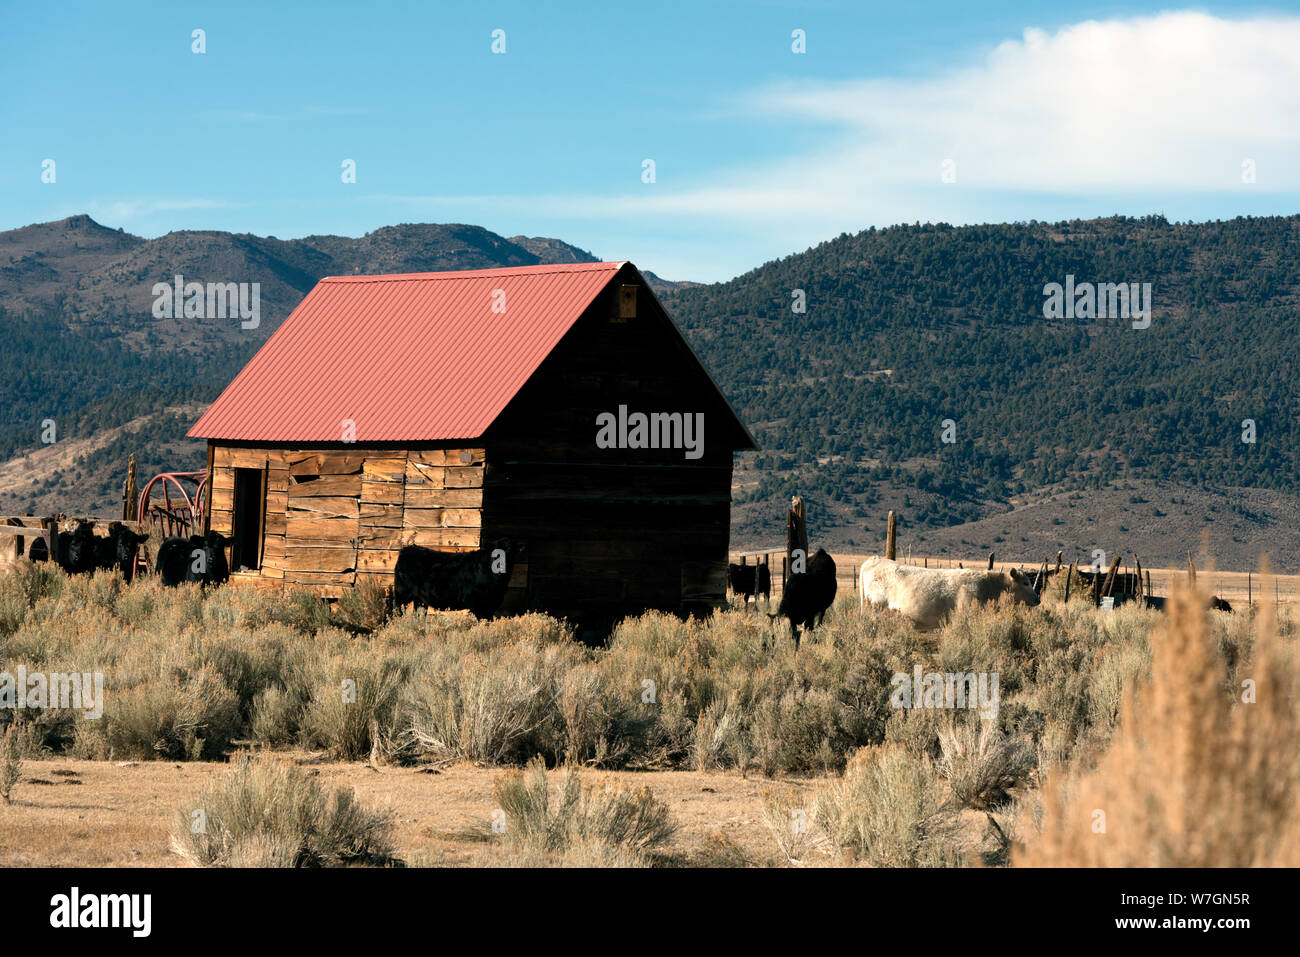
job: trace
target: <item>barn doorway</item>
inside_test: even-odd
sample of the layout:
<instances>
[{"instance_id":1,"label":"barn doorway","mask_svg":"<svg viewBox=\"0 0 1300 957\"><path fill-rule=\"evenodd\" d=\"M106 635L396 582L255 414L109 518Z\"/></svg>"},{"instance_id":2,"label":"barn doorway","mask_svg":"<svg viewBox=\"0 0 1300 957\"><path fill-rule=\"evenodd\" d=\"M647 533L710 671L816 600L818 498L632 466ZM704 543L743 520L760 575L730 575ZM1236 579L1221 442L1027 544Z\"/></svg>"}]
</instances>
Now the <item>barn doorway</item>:
<instances>
[{"instance_id":1,"label":"barn doorway","mask_svg":"<svg viewBox=\"0 0 1300 957\"><path fill-rule=\"evenodd\" d=\"M253 468L235 468L235 476L233 522L232 532L234 541L230 563L232 570L256 570L260 569L266 494L265 470Z\"/></svg>"}]
</instances>

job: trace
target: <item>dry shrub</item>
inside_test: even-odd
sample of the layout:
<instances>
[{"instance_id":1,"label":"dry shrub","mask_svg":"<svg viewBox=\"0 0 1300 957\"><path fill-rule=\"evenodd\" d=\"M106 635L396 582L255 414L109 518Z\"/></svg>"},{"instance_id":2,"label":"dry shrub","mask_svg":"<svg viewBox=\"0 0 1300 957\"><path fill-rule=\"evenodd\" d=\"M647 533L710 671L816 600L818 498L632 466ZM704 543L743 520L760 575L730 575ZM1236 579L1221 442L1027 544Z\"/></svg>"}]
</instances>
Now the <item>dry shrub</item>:
<instances>
[{"instance_id":1,"label":"dry shrub","mask_svg":"<svg viewBox=\"0 0 1300 957\"><path fill-rule=\"evenodd\" d=\"M1150 670L1150 647L1147 641L1140 643L1127 643L1103 650L1092 670L1092 678L1089 686L1088 719L1091 726L1109 732L1117 725L1125 690Z\"/></svg>"},{"instance_id":2,"label":"dry shrub","mask_svg":"<svg viewBox=\"0 0 1300 957\"><path fill-rule=\"evenodd\" d=\"M1005 602L965 609L948 620L939 632L934 670L943 673L998 673L1001 695L1013 694L1027 683L1033 644L1045 641L1045 634L1053 630L1053 623L1039 612Z\"/></svg>"},{"instance_id":3,"label":"dry shrub","mask_svg":"<svg viewBox=\"0 0 1300 957\"><path fill-rule=\"evenodd\" d=\"M939 735L944 726L945 714L942 710L933 708L899 708L894 711L887 720L885 738L885 743L901 745L914 755L936 760L940 753Z\"/></svg>"},{"instance_id":4,"label":"dry shrub","mask_svg":"<svg viewBox=\"0 0 1300 957\"><path fill-rule=\"evenodd\" d=\"M643 863L670 841L675 831L667 807L656 799L648 787L634 788L583 785L576 765L568 764L561 773L560 783L553 800L544 761L539 756L530 761L524 770L508 772L495 782L494 791L499 808L505 815L503 839L508 845L562 857L564 863L586 866L620 866ZM491 831L490 821L483 829Z\"/></svg>"},{"instance_id":5,"label":"dry shrub","mask_svg":"<svg viewBox=\"0 0 1300 957\"><path fill-rule=\"evenodd\" d=\"M33 607L42 598L58 598L70 578L55 563L20 560L6 570L3 576L6 591L13 590L29 607Z\"/></svg>"},{"instance_id":6,"label":"dry shrub","mask_svg":"<svg viewBox=\"0 0 1300 957\"><path fill-rule=\"evenodd\" d=\"M1065 597L1067 575L1071 567L1062 567L1061 571L1049 578L1040 597L1042 602L1063 602ZM1077 568L1074 568L1069 584L1069 602L1071 606L1077 602L1084 607L1090 606L1092 592L1091 585L1087 583Z\"/></svg>"},{"instance_id":7,"label":"dry shrub","mask_svg":"<svg viewBox=\"0 0 1300 957\"><path fill-rule=\"evenodd\" d=\"M763 819L778 847L783 860L789 863L802 864L812 852L824 849L826 838L820 834L815 826L815 811L809 804L807 792L793 789L782 790L765 790L762 795L762 807Z\"/></svg>"},{"instance_id":8,"label":"dry shrub","mask_svg":"<svg viewBox=\"0 0 1300 957\"><path fill-rule=\"evenodd\" d=\"M229 774L211 784L189 804L178 809L171 837L172 850L196 866L237 867L328 867L355 864L394 865L391 812L362 808L349 788L326 789L309 772L283 761L239 758Z\"/></svg>"},{"instance_id":9,"label":"dry shrub","mask_svg":"<svg viewBox=\"0 0 1300 957\"><path fill-rule=\"evenodd\" d=\"M623 621L615 629L607 648L596 653L596 662L607 678L607 685L625 708L623 734L635 741L638 766L664 767L687 761L690 755L696 720L715 692L709 668L719 635L706 623L694 618L684 621L663 612L649 612ZM724 617L741 619L741 613Z\"/></svg>"},{"instance_id":10,"label":"dry shrub","mask_svg":"<svg viewBox=\"0 0 1300 957\"><path fill-rule=\"evenodd\" d=\"M639 689L625 689L616 687L607 673L594 663L580 663L566 671L560 678L557 705L563 725L567 761L606 767L622 766L633 753L640 753L648 730L654 722L653 715L640 708Z\"/></svg>"},{"instance_id":11,"label":"dry shrub","mask_svg":"<svg viewBox=\"0 0 1300 957\"><path fill-rule=\"evenodd\" d=\"M744 708L740 705L738 694L733 690L725 700L718 699L711 703L697 720L693 735L692 766L696 771L711 771L728 765L744 771L748 768L752 753L744 734Z\"/></svg>"},{"instance_id":12,"label":"dry shrub","mask_svg":"<svg viewBox=\"0 0 1300 957\"><path fill-rule=\"evenodd\" d=\"M483 654L445 652L423 665L408 684L402 702L402 721L427 754L489 764L518 763L539 752L557 761L565 750L563 720L556 703L565 677L581 658L583 652L571 643L545 646L524 642L499 648Z\"/></svg>"},{"instance_id":13,"label":"dry shrub","mask_svg":"<svg viewBox=\"0 0 1300 957\"><path fill-rule=\"evenodd\" d=\"M68 578L55 564L46 562L33 562L23 559L0 571L0 638L12 635L27 619L37 603L44 599L56 599L60 596Z\"/></svg>"},{"instance_id":14,"label":"dry shrub","mask_svg":"<svg viewBox=\"0 0 1300 957\"><path fill-rule=\"evenodd\" d=\"M1006 802L1011 790L1025 782L1034 766L1034 749L1024 738L1005 736L993 721L987 721L958 718L939 732L940 756L936 767L947 780L954 795L963 807L985 810Z\"/></svg>"},{"instance_id":15,"label":"dry shrub","mask_svg":"<svg viewBox=\"0 0 1300 957\"><path fill-rule=\"evenodd\" d=\"M844 598L797 652L765 615L732 611L685 621L656 611L620 622L607 648L590 649L574 642L571 626L539 613L481 622L465 612L404 612L363 638L334 626L324 604L306 590L283 595L245 588L165 588L151 575L125 586L114 576L83 576L74 582L52 565L23 563L0 573L0 670L104 672L107 714L95 722L72 710L30 712L27 720L45 748L86 757L215 757L243 736L273 747L306 745L349 759L404 759L416 746L428 755L492 764L521 764L534 755L602 767L757 768L769 775L839 772L857 748L890 742L919 758L938 761L940 716L925 709L897 712L888 705L894 672L997 672L1000 678L999 730L1010 739L1033 742L1040 778L1090 771L1115 732L1124 685L1149 671L1148 632L1162 616L1130 605L1104 614L1083 601L1024 608L989 607L961 612L937 632L920 633L896 615L860 611ZM1219 664L1215 679L1223 696L1259 671L1252 613L1210 615L1207 643ZM340 605L353 625L373 610L378 596L358 589ZM341 679L357 681L357 702L343 702ZM1296 625L1284 609L1280 633L1290 641ZM976 787L969 800L985 804L992 792Z\"/></svg>"},{"instance_id":16,"label":"dry shrub","mask_svg":"<svg viewBox=\"0 0 1300 957\"><path fill-rule=\"evenodd\" d=\"M708 868L741 868L751 866L755 863L744 848L721 829L714 829L701 836L693 848L689 865Z\"/></svg>"},{"instance_id":17,"label":"dry shrub","mask_svg":"<svg viewBox=\"0 0 1300 957\"><path fill-rule=\"evenodd\" d=\"M330 660L324 673L315 683L301 718L301 737L306 746L322 748L341 760L358 760L369 756L376 743L372 732L376 726L390 733L394 732L399 694L411 667L402 657L383 653L359 644ZM283 702L264 702L264 721L272 704L282 706Z\"/></svg>"},{"instance_id":18,"label":"dry shrub","mask_svg":"<svg viewBox=\"0 0 1300 957\"><path fill-rule=\"evenodd\" d=\"M288 588L278 599L269 620L288 625L306 635L315 635L332 625L329 603L307 588Z\"/></svg>"},{"instance_id":19,"label":"dry shrub","mask_svg":"<svg viewBox=\"0 0 1300 957\"><path fill-rule=\"evenodd\" d=\"M840 721L840 703L834 694L826 690L795 688L777 697L763 700L755 704L751 734L757 765L768 777L783 773L823 773L835 770L842 760L847 742Z\"/></svg>"},{"instance_id":20,"label":"dry shrub","mask_svg":"<svg viewBox=\"0 0 1300 957\"><path fill-rule=\"evenodd\" d=\"M373 576L366 576L342 593L338 603L338 611L342 619L354 628L369 632L378 631L383 625L387 616L387 605L389 590Z\"/></svg>"},{"instance_id":21,"label":"dry shrub","mask_svg":"<svg viewBox=\"0 0 1300 957\"><path fill-rule=\"evenodd\" d=\"M110 671L105 690L103 716L95 720L77 712L75 754L92 759L209 759L219 757L229 748L240 727L237 696L216 671L204 665L193 672L178 667L158 677L132 683L133 676L124 676L119 685L117 673Z\"/></svg>"},{"instance_id":22,"label":"dry shrub","mask_svg":"<svg viewBox=\"0 0 1300 957\"><path fill-rule=\"evenodd\" d=\"M20 779L24 752L23 735L19 722L14 721L8 724L0 741L0 797L6 805L11 804L11 792Z\"/></svg>"},{"instance_id":23,"label":"dry shrub","mask_svg":"<svg viewBox=\"0 0 1300 957\"><path fill-rule=\"evenodd\" d=\"M1259 624L1250 677L1256 682L1256 703L1230 699L1223 691L1226 663L1213 652L1202 595L1183 590L1171 600L1168 621L1153 633L1152 677L1126 694L1119 728L1096 768L1069 781L1053 779L1045 790L1042 830L1013 860L1023 866L1294 866L1300 863L1300 767L1294 750L1298 725L1294 666L1287 663L1273 623L1265 617Z\"/></svg>"},{"instance_id":24,"label":"dry shrub","mask_svg":"<svg viewBox=\"0 0 1300 957\"><path fill-rule=\"evenodd\" d=\"M305 701L296 698L279 685L267 687L255 697L250 718L250 730L253 740L259 744L273 748L290 746L297 738Z\"/></svg>"},{"instance_id":25,"label":"dry shrub","mask_svg":"<svg viewBox=\"0 0 1300 957\"><path fill-rule=\"evenodd\" d=\"M850 859L871 867L953 866L962 862L956 843L958 822L956 809L941 778L927 759L913 755L899 746L888 746L861 748L847 764L843 778L820 796L815 807L817 822L833 848Z\"/></svg>"}]
</instances>

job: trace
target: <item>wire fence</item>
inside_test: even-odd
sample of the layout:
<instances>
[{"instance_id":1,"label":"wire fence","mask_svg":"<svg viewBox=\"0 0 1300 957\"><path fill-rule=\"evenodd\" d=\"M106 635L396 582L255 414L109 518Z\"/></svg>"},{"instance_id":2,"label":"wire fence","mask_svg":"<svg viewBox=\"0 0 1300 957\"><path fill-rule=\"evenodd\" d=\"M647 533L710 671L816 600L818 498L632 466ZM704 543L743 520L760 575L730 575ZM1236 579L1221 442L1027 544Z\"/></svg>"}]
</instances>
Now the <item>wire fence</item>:
<instances>
[{"instance_id":1,"label":"wire fence","mask_svg":"<svg viewBox=\"0 0 1300 957\"><path fill-rule=\"evenodd\" d=\"M1225 599L1235 608L1267 602L1285 604L1300 601L1300 576L1220 571L1209 569L1197 569L1197 583L1213 595ZM770 567L773 599L779 598L786 577L789 573L787 557L783 549L732 552L728 558L730 563L754 565L766 562ZM905 564L931 568L984 570L988 568L988 555L930 557L900 554L899 561ZM856 594L858 569L869 555L833 552L840 595ZM1144 568L1144 574L1149 573L1153 596L1168 596L1176 582L1184 582L1187 576L1186 568ZM1040 561L1008 562L994 561L994 570L1022 569L1032 574L1040 567Z\"/></svg>"}]
</instances>

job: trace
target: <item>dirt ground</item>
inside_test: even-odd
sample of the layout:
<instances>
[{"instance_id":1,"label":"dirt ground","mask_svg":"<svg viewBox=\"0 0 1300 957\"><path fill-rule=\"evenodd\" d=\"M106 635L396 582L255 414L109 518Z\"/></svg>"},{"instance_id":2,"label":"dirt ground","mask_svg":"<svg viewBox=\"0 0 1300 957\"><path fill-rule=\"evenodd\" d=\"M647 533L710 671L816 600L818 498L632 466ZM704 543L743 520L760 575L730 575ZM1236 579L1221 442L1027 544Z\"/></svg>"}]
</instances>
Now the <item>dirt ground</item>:
<instances>
[{"instance_id":1,"label":"dirt ground","mask_svg":"<svg viewBox=\"0 0 1300 957\"><path fill-rule=\"evenodd\" d=\"M184 866L183 860L168 850L169 833L176 815L215 776L225 773L229 765L212 762L145 762L123 766L111 762L53 759L26 762L10 806L0 805L0 866ZM412 866L490 866L509 863L507 852L499 846L465 838L463 831L468 823L488 820L494 808L493 782L504 770L463 765L436 770L322 762L314 756L298 753L285 756L318 772L323 784L352 786L362 803L391 809L395 816L395 843L398 856ZM648 786L669 808L679 827L667 854L683 865L729 866L779 863L778 851L762 817L762 794L768 789L811 789L827 783L818 779L774 780L731 772L610 772L584 769L582 780L596 785L613 779L627 786Z\"/></svg>"}]
</instances>

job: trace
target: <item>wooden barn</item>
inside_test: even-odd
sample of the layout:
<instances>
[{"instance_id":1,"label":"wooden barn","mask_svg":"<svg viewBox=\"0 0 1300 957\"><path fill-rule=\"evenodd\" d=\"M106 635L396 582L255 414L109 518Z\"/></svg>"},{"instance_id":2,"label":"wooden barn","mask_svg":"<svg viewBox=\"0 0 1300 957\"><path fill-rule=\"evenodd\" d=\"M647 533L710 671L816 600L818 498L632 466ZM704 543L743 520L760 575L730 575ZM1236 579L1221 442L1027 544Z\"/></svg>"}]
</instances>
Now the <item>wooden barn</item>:
<instances>
[{"instance_id":1,"label":"wooden barn","mask_svg":"<svg viewBox=\"0 0 1300 957\"><path fill-rule=\"evenodd\" d=\"M330 597L368 577L390 585L398 552L406 543L460 551L509 539L517 559L502 612L540 610L581 622L604 623L651 607L688 614L715 608L725 595L733 453L756 445L632 263L612 262L421 274L333 277L320 281L189 432L207 440L210 487L206 527L232 537L232 580L310 585Z\"/></svg>"}]
</instances>

